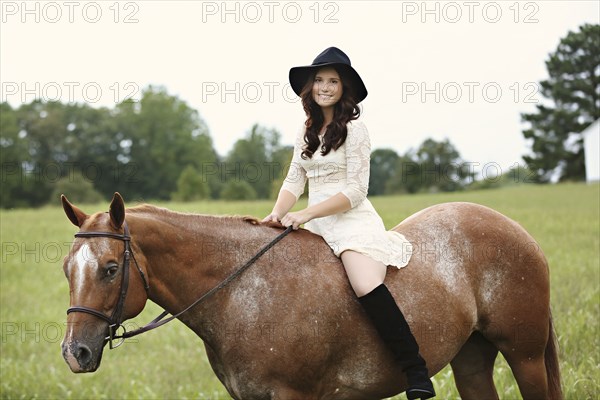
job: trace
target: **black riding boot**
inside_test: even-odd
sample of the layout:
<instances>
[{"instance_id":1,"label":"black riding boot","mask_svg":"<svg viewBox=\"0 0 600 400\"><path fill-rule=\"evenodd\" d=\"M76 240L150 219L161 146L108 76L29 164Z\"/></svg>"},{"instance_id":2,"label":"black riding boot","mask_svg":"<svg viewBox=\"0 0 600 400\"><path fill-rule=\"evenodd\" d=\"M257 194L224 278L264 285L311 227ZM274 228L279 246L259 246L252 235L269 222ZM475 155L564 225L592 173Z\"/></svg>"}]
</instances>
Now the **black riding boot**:
<instances>
[{"instance_id":1,"label":"black riding boot","mask_svg":"<svg viewBox=\"0 0 600 400\"><path fill-rule=\"evenodd\" d=\"M419 355L419 348L409 326L391 294L385 285L381 284L368 294L359 298L359 301L367 313L384 342L391 351L407 376L409 387L406 392L408 400L419 399L427 399L435 396L434 388L429 378L425 360Z\"/></svg>"}]
</instances>

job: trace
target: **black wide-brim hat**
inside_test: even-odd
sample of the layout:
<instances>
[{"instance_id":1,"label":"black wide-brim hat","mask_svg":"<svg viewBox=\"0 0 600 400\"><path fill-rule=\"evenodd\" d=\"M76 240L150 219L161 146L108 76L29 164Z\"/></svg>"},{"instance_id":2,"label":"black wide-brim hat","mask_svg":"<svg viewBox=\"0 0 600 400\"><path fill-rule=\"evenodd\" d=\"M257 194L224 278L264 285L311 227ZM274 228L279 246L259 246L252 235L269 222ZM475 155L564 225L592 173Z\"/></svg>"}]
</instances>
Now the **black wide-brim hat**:
<instances>
[{"instance_id":1,"label":"black wide-brim hat","mask_svg":"<svg viewBox=\"0 0 600 400\"><path fill-rule=\"evenodd\" d=\"M346 82L347 85L352 87L356 103L359 103L367 97L368 92L360 76L352 66L349 57L341 50L335 47L329 47L317 56L311 65L295 67L291 68L289 72L289 78L290 84L295 93L300 96L302 90L313 72L318 69L323 67L330 66L342 71L341 73L351 82Z\"/></svg>"}]
</instances>

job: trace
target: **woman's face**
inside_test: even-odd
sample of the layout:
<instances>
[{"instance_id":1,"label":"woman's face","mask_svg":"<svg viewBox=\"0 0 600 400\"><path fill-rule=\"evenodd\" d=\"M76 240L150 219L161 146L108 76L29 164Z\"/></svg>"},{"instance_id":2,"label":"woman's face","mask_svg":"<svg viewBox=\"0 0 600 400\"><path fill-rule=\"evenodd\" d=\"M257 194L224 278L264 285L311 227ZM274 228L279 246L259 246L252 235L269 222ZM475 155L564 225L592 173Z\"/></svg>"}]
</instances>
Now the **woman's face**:
<instances>
[{"instance_id":1,"label":"woman's face","mask_svg":"<svg viewBox=\"0 0 600 400\"><path fill-rule=\"evenodd\" d=\"M313 86L312 93L314 101L322 108L326 108L334 106L340 99L343 92L342 83L338 73L334 68L329 67L325 67L318 70L315 76Z\"/></svg>"}]
</instances>

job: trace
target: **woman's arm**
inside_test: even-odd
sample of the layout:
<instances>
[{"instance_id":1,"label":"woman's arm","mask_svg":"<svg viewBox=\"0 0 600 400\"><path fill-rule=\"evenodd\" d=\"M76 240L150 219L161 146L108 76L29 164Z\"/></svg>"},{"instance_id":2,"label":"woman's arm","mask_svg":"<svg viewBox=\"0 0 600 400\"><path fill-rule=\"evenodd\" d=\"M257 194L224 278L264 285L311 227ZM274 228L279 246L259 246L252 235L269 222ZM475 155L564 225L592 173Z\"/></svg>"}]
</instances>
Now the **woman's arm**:
<instances>
[{"instance_id":1,"label":"woman's arm","mask_svg":"<svg viewBox=\"0 0 600 400\"><path fill-rule=\"evenodd\" d=\"M340 192L319 203L308 207L300 211L285 214L284 218L281 218L281 222L284 226L288 226L292 225L295 230L301 225L313 219L328 216L346 211L352 208L350 201L342 192Z\"/></svg>"},{"instance_id":2,"label":"woman's arm","mask_svg":"<svg viewBox=\"0 0 600 400\"><path fill-rule=\"evenodd\" d=\"M275 204L271 213L263 219L263 222L270 221L280 221L296 203L304 191L307 178L306 172L300 163L304 134L304 128L297 135L292 160L288 172L280 190Z\"/></svg>"},{"instance_id":3,"label":"woman's arm","mask_svg":"<svg viewBox=\"0 0 600 400\"><path fill-rule=\"evenodd\" d=\"M287 190L282 188L279 193L275 204L272 211L268 216L263 219L263 222L272 221L276 222L281 220L289 211L293 207L297 201L296 195Z\"/></svg>"},{"instance_id":4,"label":"woman's arm","mask_svg":"<svg viewBox=\"0 0 600 400\"><path fill-rule=\"evenodd\" d=\"M347 173L346 171L347 183L345 189L341 192L348 198L353 208L358 205L367 197L369 184L371 147L369 134L366 127L362 121L352 121L348 126L348 135L346 141L346 163Z\"/></svg>"},{"instance_id":5,"label":"woman's arm","mask_svg":"<svg viewBox=\"0 0 600 400\"><path fill-rule=\"evenodd\" d=\"M366 198L369 184L370 164L370 152L371 148L369 135L367 130L363 123L358 121L354 121L348 125L348 135L346 141L346 153L347 183L345 189L323 201L300 211L286 214L281 220L282 224L286 226L293 225L295 230L302 224L307 222L315 218L319 218L339 213L344 212L358 205Z\"/></svg>"}]
</instances>

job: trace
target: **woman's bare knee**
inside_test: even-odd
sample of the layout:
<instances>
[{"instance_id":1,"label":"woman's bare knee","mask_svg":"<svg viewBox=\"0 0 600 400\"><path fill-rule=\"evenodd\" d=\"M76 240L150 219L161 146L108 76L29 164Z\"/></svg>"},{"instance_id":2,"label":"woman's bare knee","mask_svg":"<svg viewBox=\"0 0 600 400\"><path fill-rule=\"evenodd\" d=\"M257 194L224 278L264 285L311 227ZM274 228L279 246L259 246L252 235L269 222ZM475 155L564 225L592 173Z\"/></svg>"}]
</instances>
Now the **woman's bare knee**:
<instances>
[{"instance_id":1,"label":"woman's bare knee","mask_svg":"<svg viewBox=\"0 0 600 400\"><path fill-rule=\"evenodd\" d=\"M362 282L358 284L355 282L351 282L351 285L356 296L358 297L362 297L366 295L372 291L378 286L383 282L372 282L368 283L366 282Z\"/></svg>"}]
</instances>

